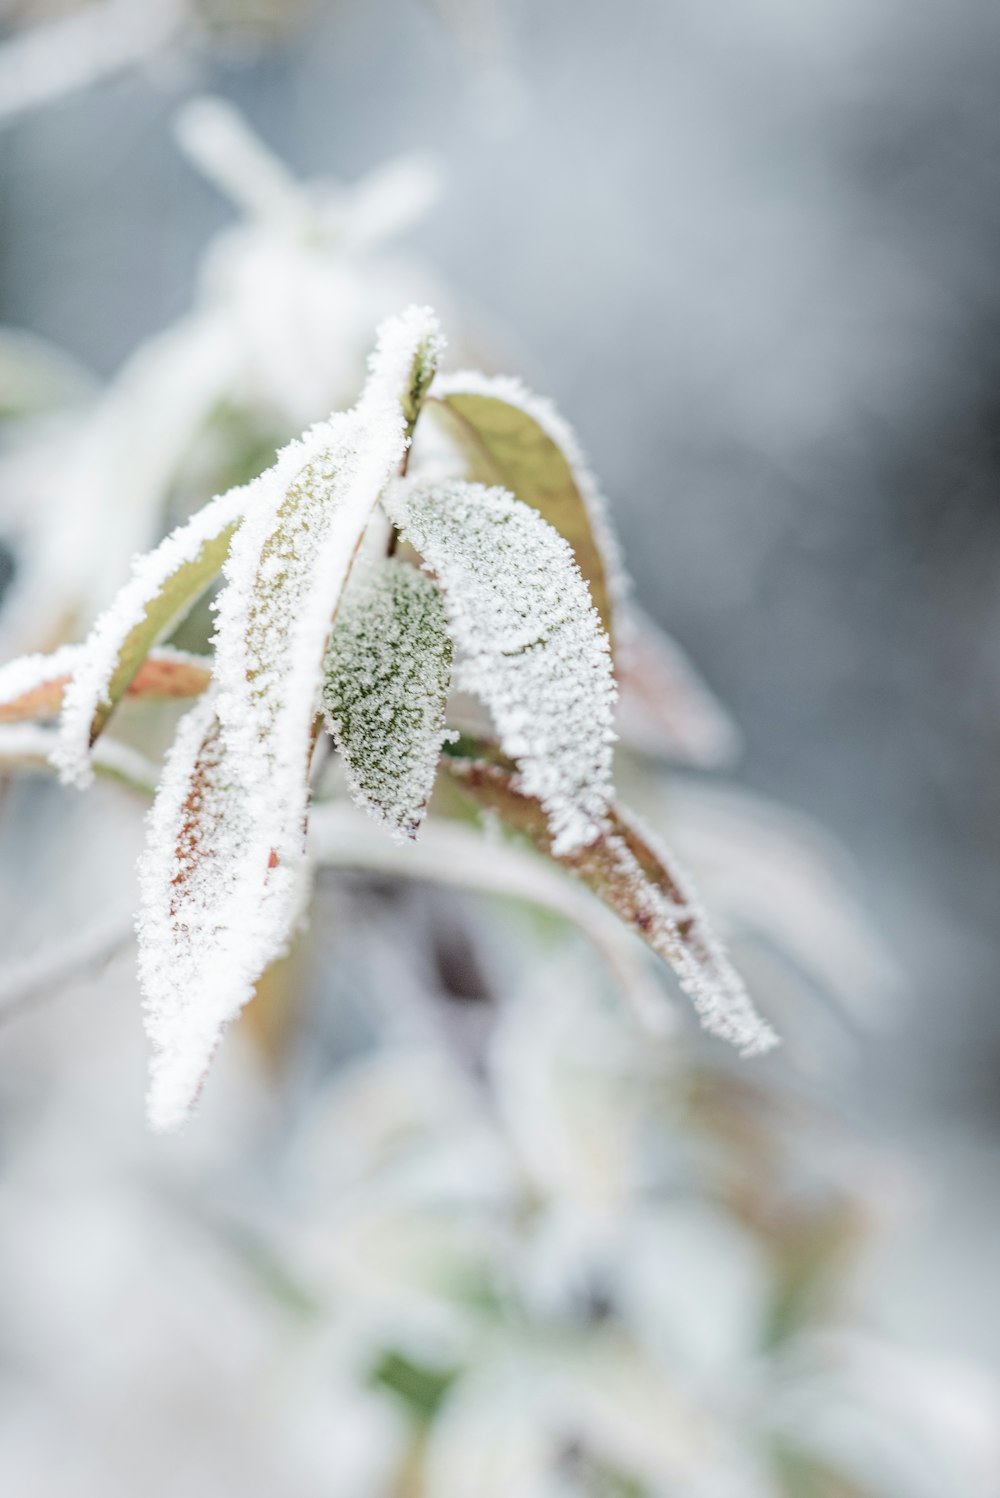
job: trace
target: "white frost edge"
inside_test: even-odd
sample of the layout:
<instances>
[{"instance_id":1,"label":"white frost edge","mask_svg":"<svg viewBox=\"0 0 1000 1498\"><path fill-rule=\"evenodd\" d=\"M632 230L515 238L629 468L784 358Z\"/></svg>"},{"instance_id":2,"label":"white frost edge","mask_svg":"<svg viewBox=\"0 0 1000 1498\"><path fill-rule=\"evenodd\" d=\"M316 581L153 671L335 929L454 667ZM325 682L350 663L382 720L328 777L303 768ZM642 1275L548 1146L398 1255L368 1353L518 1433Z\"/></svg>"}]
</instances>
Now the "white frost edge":
<instances>
[{"instance_id":1,"label":"white frost edge","mask_svg":"<svg viewBox=\"0 0 1000 1498\"><path fill-rule=\"evenodd\" d=\"M93 780L89 745L91 725L98 706L108 701L108 688L117 663L122 643L144 614L145 608L173 573L196 558L204 544L239 518L247 505L251 503L263 479L256 479L250 485L240 486L216 498L168 535L156 548L133 559L130 577L108 609L98 618L87 640L79 648L78 663L64 697L58 743L53 760L65 782L85 787Z\"/></svg>"},{"instance_id":2,"label":"white frost edge","mask_svg":"<svg viewBox=\"0 0 1000 1498\"><path fill-rule=\"evenodd\" d=\"M443 401L450 395L482 396L502 401L518 409L535 422L563 453L583 502L597 547L603 561L616 631L620 622L618 616L631 591L630 581L624 567L622 549L610 518L609 505L592 470L574 429L549 398L536 394L517 377L506 375L487 375L471 369L437 376L433 388L433 397Z\"/></svg>"}]
</instances>

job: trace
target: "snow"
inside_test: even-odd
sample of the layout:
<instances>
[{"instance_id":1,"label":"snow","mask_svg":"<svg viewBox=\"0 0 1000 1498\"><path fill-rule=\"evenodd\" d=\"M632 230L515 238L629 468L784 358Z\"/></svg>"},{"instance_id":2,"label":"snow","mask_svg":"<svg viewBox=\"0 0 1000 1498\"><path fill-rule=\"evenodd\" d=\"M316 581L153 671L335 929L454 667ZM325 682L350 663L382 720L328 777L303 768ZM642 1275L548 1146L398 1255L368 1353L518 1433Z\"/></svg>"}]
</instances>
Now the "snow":
<instances>
[{"instance_id":1,"label":"snow","mask_svg":"<svg viewBox=\"0 0 1000 1498\"><path fill-rule=\"evenodd\" d=\"M415 837L426 812L446 731L445 716L453 653L440 592L432 580L412 566L392 558L354 571L338 614L326 658L323 704L328 727L344 757L349 786L356 800L399 841Z\"/></svg>"},{"instance_id":2,"label":"snow","mask_svg":"<svg viewBox=\"0 0 1000 1498\"><path fill-rule=\"evenodd\" d=\"M610 520L607 502L590 467L575 431L550 400L535 393L518 378L504 375L489 376L477 371L465 370L439 376L435 383L434 394L436 399L445 400L451 395L467 394L503 401L517 408L534 421L561 451L569 466L575 484L584 504L591 530L604 566L613 607L617 612L628 596L629 582L623 566L620 545Z\"/></svg>"},{"instance_id":3,"label":"snow","mask_svg":"<svg viewBox=\"0 0 1000 1498\"><path fill-rule=\"evenodd\" d=\"M384 499L390 515L441 583L451 632L458 651L455 686L479 697L491 712L503 749L520 767L525 794L537 797L547 813L557 857L596 839L610 794L614 689L609 643L568 543L531 508L501 489L454 481L427 488L396 484Z\"/></svg>"}]
</instances>

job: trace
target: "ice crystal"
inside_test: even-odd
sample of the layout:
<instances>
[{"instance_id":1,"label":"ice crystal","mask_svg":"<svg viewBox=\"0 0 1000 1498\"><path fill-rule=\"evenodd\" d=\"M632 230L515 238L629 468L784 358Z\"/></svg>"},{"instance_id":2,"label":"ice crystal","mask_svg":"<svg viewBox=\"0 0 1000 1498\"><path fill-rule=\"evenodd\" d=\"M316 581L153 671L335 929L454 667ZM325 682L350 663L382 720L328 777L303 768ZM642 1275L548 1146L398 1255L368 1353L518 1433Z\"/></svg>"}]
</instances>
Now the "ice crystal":
<instances>
[{"instance_id":1,"label":"ice crystal","mask_svg":"<svg viewBox=\"0 0 1000 1498\"><path fill-rule=\"evenodd\" d=\"M391 558L357 571L345 592L326 657L323 702L327 723L344 757L350 787L356 800L399 839L414 837L426 811L445 734L445 712L453 655L441 594L433 581L414 567Z\"/></svg>"},{"instance_id":2,"label":"ice crystal","mask_svg":"<svg viewBox=\"0 0 1000 1498\"><path fill-rule=\"evenodd\" d=\"M255 979L273 951L263 943L256 915L260 886L288 881L288 871L279 867L264 873L235 856L241 845L253 845L253 805L240 786L230 782L213 695L209 694L184 717L169 753L148 822L147 846L140 860L139 974L144 996L147 1031L154 1048L148 1108L151 1126L163 1130L180 1124L197 1092L224 1027L251 995Z\"/></svg>"},{"instance_id":3,"label":"ice crystal","mask_svg":"<svg viewBox=\"0 0 1000 1498\"><path fill-rule=\"evenodd\" d=\"M19 718L48 716L58 711L66 683L70 680L78 661L79 647L68 645L48 654L35 654L19 657L0 667L0 721L8 721L13 717Z\"/></svg>"},{"instance_id":4,"label":"ice crystal","mask_svg":"<svg viewBox=\"0 0 1000 1498\"><path fill-rule=\"evenodd\" d=\"M568 543L534 510L501 489L456 481L427 489L395 484L385 500L395 521L441 583L451 632L459 652L455 684L479 697L491 711L504 751L519 765L526 794L537 797L547 814L557 855L591 842L598 834L610 787L614 687L608 641Z\"/></svg>"},{"instance_id":5,"label":"ice crystal","mask_svg":"<svg viewBox=\"0 0 1000 1498\"><path fill-rule=\"evenodd\" d=\"M471 424L467 445L474 455L469 477L499 483L536 508L570 542L583 573L594 592L594 600L609 635L616 634L618 612L627 595L627 581L621 561L620 547L609 518L608 508L575 433L550 400L537 395L515 377L487 375L469 370L441 376L435 384L434 401L448 405L463 423ZM558 450L569 485L551 464L551 447L545 452L545 439ZM510 407L507 418L498 422L496 411L477 413L476 404ZM510 420L513 412L523 419L519 422Z\"/></svg>"},{"instance_id":6,"label":"ice crystal","mask_svg":"<svg viewBox=\"0 0 1000 1498\"><path fill-rule=\"evenodd\" d=\"M303 882L309 763L327 639L347 576L380 492L403 462L418 402L431 376L441 337L431 313L415 308L382 326L363 397L352 411L335 416L283 450L274 468L256 484L223 570L226 583L217 610L215 690L184 722L150 820L148 845L142 861L141 972L150 1035L156 1049L150 1105L151 1122L162 1128L179 1122L190 1105L223 1027L247 1001L263 968L283 951L296 916Z\"/></svg>"},{"instance_id":7,"label":"ice crystal","mask_svg":"<svg viewBox=\"0 0 1000 1498\"><path fill-rule=\"evenodd\" d=\"M232 531L262 480L231 491L217 498L165 538L157 548L134 559L131 576L108 609L100 616L82 648L64 697L60 736L54 759L66 782L87 785L92 777L89 752L96 722L111 702L112 680L136 668L151 646L166 635L182 619L218 568L212 557L217 548L219 561Z\"/></svg>"}]
</instances>

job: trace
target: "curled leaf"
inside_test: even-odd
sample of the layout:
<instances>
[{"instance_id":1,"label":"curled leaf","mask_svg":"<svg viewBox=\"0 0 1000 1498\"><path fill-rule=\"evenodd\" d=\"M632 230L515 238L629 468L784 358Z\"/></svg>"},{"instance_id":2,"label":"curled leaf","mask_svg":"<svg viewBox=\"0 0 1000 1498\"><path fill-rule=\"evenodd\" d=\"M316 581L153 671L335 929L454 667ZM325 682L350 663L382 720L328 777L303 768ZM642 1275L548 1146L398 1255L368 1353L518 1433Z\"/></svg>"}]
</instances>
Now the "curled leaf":
<instances>
[{"instance_id":1,"label":"curled leaf","mask_svg":"<svg viewBox=\"0 0 1000 1498\"><path fill-rule=\"evenodd\" d=\"M568 541L609 638L615 640L615 609L624 590L617 543L607 517L605 504L581 451L576 436L551 403L533 394L518 380L508 377L491 377L468 371L441 377L436 384L429 408L439 417L464 454L467 478L488 485L499 485L533 508Z\"/></svg>"},{"instance_id":2,"label":"curled leaf","mask_svg":"<svg viewBox=\"0 0 1000 1498\"><path fill-rule=\"evenodd\" d=\"M744 1055L764 1053L777 1042L772 1029L757 1013L740 978L712 934L689 881L666 852L624 809L609 805L597 837L589 844L567 852L557 849L543 807L524 782L486 743L464 740L442 761L468 795L573 873L620 916L674 971L708 1031L734 1044Z\"/></svg>"},{"instance_id":3,"label":"curled leaf","mask_svg":"<svg viewBox=\"0 0 1000 1498\"><path fill-rule=\"evenodd\" d=\"M536 511L502 490L454 481L434 487L394 486L385 503L403 534L439 578L450 630L458 650L456 686L477 696L490 710L505 751L520 766L525 792L537 798L548 817L556 853L570 852L596 837L609 795L614 689L608 641L567 542Z\"/></svg>"},{"instance_id":4,"label":"curled leaf","mask_svg":"<svg viewBox=\"0 0 1000 1498\"><path fill-rule=\"evenodd\" d=\"M346 590L326 654L323 705L327 724L342 753L354 798L398 838L413 838L421 824L432 790L445 733L445 712L452 665L452 649L440 592L431 579L413 567L393 559L357 571Z\"/></svg>"}]
</instances>

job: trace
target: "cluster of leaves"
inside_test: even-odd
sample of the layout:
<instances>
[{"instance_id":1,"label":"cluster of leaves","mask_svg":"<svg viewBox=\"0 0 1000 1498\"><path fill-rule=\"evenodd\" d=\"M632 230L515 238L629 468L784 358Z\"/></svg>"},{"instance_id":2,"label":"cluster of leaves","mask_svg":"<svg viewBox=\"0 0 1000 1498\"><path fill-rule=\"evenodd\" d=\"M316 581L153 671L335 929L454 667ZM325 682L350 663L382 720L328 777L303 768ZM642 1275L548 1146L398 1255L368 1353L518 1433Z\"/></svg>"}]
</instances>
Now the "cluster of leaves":
<instances>
[{"instance_id":1,"label":"cluster of leaves","mask_svg":"<svg viewBox=\"0 0 1000 1498\"><path fill-rule=\"evenodd\" d=\"M262 973L287 947L307 894L311 764L325 724L343 760L353 796L397 839L417 835L441 764L466 795L579 878L672 965L707 1027L752 1054L775 1040L709 930L684 876L614 800L611 781L616 658L628 633L615 550L596 489L566 424L516 382L466 374L434 379L444 341L430 309L412 308L381 326L364 391L354 408L315 425L255 480L217 497L133 565L132 575L83 645L13 663L0 672L0 713L8 721L60 716L56 731L28 727L25 751L44 752L66 780L84 787L108 758L105 730L125 695L201 696L182 720L160 776L140 867L139 967L154 1055L149 1118L159 1128L175 1126L190 1108L224 1027L250 998ZM213 658L196 659L163 646L220 574ZM407 474L411 443L425 412L436 421L458 458L460 477ZM476 697L489 713L495 738L448 727L451 688Z\"/></svg>"}]
</instances>

